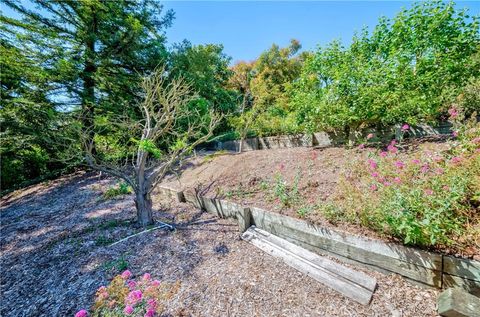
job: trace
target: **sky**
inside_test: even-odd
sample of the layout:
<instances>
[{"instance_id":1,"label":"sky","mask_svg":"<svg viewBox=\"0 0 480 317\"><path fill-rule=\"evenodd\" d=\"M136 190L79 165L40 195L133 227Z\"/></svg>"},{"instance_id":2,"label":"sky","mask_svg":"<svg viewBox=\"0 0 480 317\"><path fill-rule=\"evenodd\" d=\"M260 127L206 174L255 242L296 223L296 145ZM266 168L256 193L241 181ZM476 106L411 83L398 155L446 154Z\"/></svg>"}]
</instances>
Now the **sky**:
<instances>
[{"instance_id":1,"label":"sky","mask_svg":"<svg viewBox=\"0 0 480 317\"><path fill-rule=\"evenodd\" d=\"M232 58L232 63L241 60L253 60L258 57L261 52L267 49L274 43L285 47L292 38L298 39L306 50L314 49L318 45L324 45L337 38L347 45L355 30L360 31L363 26L374 27L381 15L392 17L404 7L409 7L412 3L408 1L292 1L212 1L208 2L200 1L168 1L163 3L166 9L174 9L176 17L172 27L166 31L169 43L179 42L186 38L194 44L216 43L224 45L224 52ZM471 13L480 14L480 1L457 1L457 8L468 8Z\"/></svg>"},{"instance_id":2,"label":"sky","mask_svg":"<svg viewBox=\"0 0 480 317\"><path fill-rule=\"evenodd\" d=\"M205 44L210 43L223 44L225 53L232 58L231 63L242 60L248 61L256 59L259 55L274 43L283 46L288 45L290 40L294 38L301 42L303 50L312 50L318 45L324 45L337 38L347 45L355 31L359 31L365 26L373 28L381 16L393 17L404 7L410 7L412 1L178 1L162 1L166 9L172 9L175 13L175 19L171 28L166 30L169 46L187 39L194 44ZM457 8L468 8L471 14L480 14L480 0L475 1L457 1ZM1 8L6 15L19 16L2 4ZM29 5L29 1L21 0L22 4Z\"/></svg>"}]
</instances>

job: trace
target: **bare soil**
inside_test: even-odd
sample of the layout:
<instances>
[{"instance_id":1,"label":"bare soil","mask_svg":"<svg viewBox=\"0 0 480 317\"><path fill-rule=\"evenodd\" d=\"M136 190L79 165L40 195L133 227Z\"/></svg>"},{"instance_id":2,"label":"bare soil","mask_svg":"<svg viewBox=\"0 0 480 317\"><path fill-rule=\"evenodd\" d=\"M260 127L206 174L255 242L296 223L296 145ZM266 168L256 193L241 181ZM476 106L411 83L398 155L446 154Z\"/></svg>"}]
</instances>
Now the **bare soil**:
<instances>
[{"instance_id":1,"label":"bare soil","mask_svg":"<svg viewBox=\"0 0 480 317\"><path fill-rule=\"evenodd\" d=\"M314 148L297 147L293 148L252 151L241 153L223 152L200 156L187 162L180 176L171 176L162 184L167 187L190 191L197 191L206 196L231 200L244 205L262 208L282 214L300 218L305 216L299 213L302 204L314 205L325 201L336 191L342 172L349 168L354 160L366 159L374 149L356 150L342 147ZM325 227L333 227L356 234L383 240L391 239L364 227L347 223L337 223L333 225L318 213L308 219ZM280 202L279 198L272 194L279 175L290 188L298 181L298 189L302 202L286 206ZM420 147L424 149L444 147L436 143L412 144L410 151L416 151Z\"/></svg>"},{"instance_id":2,"label":"bare soil","mask_svg":"<svg viewBox=\"0 0 480 317\"><path fill-rule=\"evenodd\" d=\"M33 186L13 193L1 200L0 250L1 282L0 316L72 316L78 309L90 307L95 290L106 283L126 266L137 276L148 272L154 277L166 281L181 281L181 286L178 292L166 306L165 316L435 316L435 302L437 291L423 289L408 283L396 275L386 275L357 268L378 279L378 287L370 305L362 306L348 299L246 243L240 240L236 224L201 212L188 205L155 200L155 218L176 224L177 228L174 232L158 230L139 235L114 246L109 244L141 230L134 223L134 206L131 194L111 201L102 199L101 193L115 182L92 173L79 173L50 182ZM248 155L261 155L266 153L256 152Z\"/></svg>"}]
</instances>

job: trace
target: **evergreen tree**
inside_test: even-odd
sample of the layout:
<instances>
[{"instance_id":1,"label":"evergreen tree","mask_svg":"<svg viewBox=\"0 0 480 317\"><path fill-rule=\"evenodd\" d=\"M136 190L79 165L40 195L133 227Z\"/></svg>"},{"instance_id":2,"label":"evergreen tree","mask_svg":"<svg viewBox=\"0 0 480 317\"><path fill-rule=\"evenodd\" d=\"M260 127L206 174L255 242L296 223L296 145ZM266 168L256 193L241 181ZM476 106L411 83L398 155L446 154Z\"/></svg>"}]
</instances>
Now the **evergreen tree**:
<instances>
[{"instance_id":1,"label":"evergreen tree","mask_svg":"<svg viewBox=\"0 0 480 317\"><path fill-rule=\"evenodd\" d=\"M124 106L137 98L136 93L141 77L152 70L160 63L164 63L167 57L164 29L172 24L173 12L168 11L164 14L162 5L153 0L119 0L115 1L99 0L66 1L58 0L47 1L31 0L26 4L12 0L1 1L20 15L19 19L8 17L2 14L0 18L3 41L20 50L32 64L42 69L42 75L49 84L44 93L57 108L69 111L81 109L83 127L90 132L90 139L92 143L95 135L94 123L97 116L104 116L111 112L117 113L125 111Z\"/></svg>"}]
</instances>

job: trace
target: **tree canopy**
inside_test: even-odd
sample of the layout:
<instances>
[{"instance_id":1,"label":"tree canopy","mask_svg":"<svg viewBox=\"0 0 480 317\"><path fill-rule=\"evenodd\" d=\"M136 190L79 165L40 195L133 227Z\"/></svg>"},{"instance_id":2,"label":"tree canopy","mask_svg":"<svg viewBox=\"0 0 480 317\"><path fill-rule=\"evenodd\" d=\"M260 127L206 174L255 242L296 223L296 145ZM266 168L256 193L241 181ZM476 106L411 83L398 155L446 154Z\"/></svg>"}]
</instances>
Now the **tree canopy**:
<instances>
[{"instance_id":1,"label":"tree canopy","mask_svg":"<svg viewBox=\"0 0 480 317\"><path fill-rule=\"evenodd\" d=\"M1 120L2 189L10 189L32 181L51 176L85 163L85 158L79 156L81 144L69 131L68 127L82 127L92 145L92 155L103 155L102 160L117 162L138 153L138 140L132 140L130 131L116 127L114 123L120 117L141 123L144 118L138 105L144 98L140 83L160 66L169 80L162 81L165 90L170 83L182 77L197 97L189 99L187 113L194 114L192 118L183 117L176 122L177 134L185 133L191 121L200 117L207 122L212 110L222 114L222 119L213 132L213 139L243 138L253 135L274 135L317 131L321 130L345 133L352 138L371 128L384 128L403 123L416 124L441 120L453 104L463 109L468 116L479 110L480 39L479 16L457 8L453 2L436 1L415 3L401 11L393 18L381 17L375 27L363 29L356 33L348 46L337 40L308 52L302 49L300 42L293 39L285 48L274 44L252 61L239 62L233 65L221 44L192 45L188 40L167 47L165 30L173 25L174 15L155 0L135 0L29 1L0 0L5 5L16 12L15 16L0 14ZM168 149L170 140L157 139L152 146L162 151ZM208 129L199 127L201 133L208 134Z\"/></svg>"}]
</instances>

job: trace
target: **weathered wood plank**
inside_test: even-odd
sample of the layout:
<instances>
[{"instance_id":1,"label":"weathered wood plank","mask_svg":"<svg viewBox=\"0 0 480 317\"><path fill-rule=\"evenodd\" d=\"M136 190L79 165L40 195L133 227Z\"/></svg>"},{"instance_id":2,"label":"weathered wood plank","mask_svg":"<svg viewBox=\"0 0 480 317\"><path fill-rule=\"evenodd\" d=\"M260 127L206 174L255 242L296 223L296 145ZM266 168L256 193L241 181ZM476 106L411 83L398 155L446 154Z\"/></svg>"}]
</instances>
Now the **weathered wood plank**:
<instances>
[{"instance_id":1,"label":"weathered wood plank","mask_svg":"<svg viewBox=\"0 0 480 317\"><path fill-rule=\"evenodd\" d=\"M253 223L257 226L283 238L316 252L323 250L357 261L378 267L393 272L434 287L441 288L441 274L442 262L441 255L433 254L422 251L370 239L352 236L324 228L317 228L299 220L265 211L257 208L251 208Z\"/></svg>"},{"instance_id":2,"label":"weathered wood plank","mask_svg":"<svg viewBox=\"0 0 480 317\"><path fill-rule=\"evenodd\" d=\"M466 259L462 259L449 256L444 256L443 271L448 274L457 276L480 282L480 262L478 261Z\"/></svg>"},{"instance_id":3,"label":"weathered wood plank","mask_svg":"<svg viewBox=\"0 0 480 317\"><path fill-rule=\"evenodd\" d=\"M239 212L236 214L240 232L242 233L246 231L251 225L251 212L249 208L243 208L241 212Z\"/></svg>"},{"instance_id":4,"label":"weathered wood plank","mask_svg":"<svg viewBox=\"0 0 480 317\"><path fill-rule=\"evenodd\" d=\"M255 230L262 238L279 246L288 251L296 254L308 261L309 261L335 274L340 275L354 283L358 284L369 290L374 291L377 284L375 279L363 273L349 269L339 264L319 255L298 246L270 233L257 228Z\"/></svg>"},{"instance_id":5,"label":"weathered wood plank","mask_svg":"<svg viewBox=\"0 0 480 317\"><path fill-rule=\"evenodd\" d=\"M443 288L450 288L455 287L463 289L472 294L476 296L480 297L480 282L448 274L444 272L443 277Z\"/></svg>"},{"instance_id":6,"label":"weathered wood plank","mask_svg":"<svg viewBox=\"0 0 480 317\"><path fill-rule=\"evenodd\" d=\"M438 312L441 316L450 317L480 317L480 298L466 292L458 288L449 288L440 294L437 301Z\"/></svg>"},{"instance_id":7,"label":"weathered wood plank","mask_svg":"<svg viewBox=\"0 0 480 317\"><path fill-rule=\"evenodd\" d=\"M364 305L369 303L376 285L376 280L370 281L368 276L360 272L356 272L350 269L335 263L327 259L303 249L288 242L280 239L281 243L279 243L279 239L271 236L268 238L268 233L258 229L250 228L242 236L243 239L251 243L266 252L274 256L282 259L285 263L350 298ZM310 261L305 258L313 259L316 261ZM336 265L336 268L332 268Z\"/></svg>"}]
</instances>

